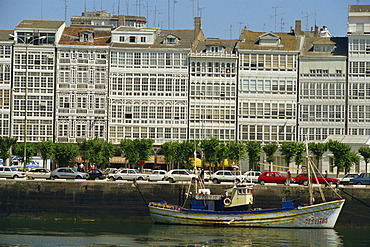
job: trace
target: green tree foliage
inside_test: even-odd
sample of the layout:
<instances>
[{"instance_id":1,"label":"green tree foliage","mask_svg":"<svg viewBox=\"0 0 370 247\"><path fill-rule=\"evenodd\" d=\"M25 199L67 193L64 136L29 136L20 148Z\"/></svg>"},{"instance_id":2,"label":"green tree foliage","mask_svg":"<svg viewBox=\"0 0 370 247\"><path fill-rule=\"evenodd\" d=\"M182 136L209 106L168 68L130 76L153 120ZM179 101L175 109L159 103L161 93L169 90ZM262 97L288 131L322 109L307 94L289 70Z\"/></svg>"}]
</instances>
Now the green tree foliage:
<instances>
[{"instance_id":1,"label":"green tree foliage","mask_svg":"<svg viewBox=\"0 0 370 247\"><path fill-rule=\"evenodd\" d=\"M263 150L266 154L266 162L270 164L272 164L274 161L274 155L278 148L278 147L277 143L267 143L269 144L265 144L262 148Z\"/></svg>"},{"instance_id":2,"label":"green tree foliage","mask_svg":"<svg viewBox=\"0 0 370 247\"><path fill-rule=\"evenodd\" d=\"M253 169L254 170L260 170L259 164L261 151L262 151L262 148L260 143L255 141L248 141L246 144L246 151L248 152L249 162L249 167Z\"/></svg>"},{"instance_id":3,"label":"green tree foliage","mask_svg":"<svg viewBox=\"0 0 370 247\"><path fill-rule=\"evenodd\" d=\"M165 161L167 164L167 169L169 170L173 169L173 165L174 165L176 151L178 147L181 144L178 142L166 142L161 145L161 147L163 151L165 159Z\"/></svg>"},{"instance_id":4,"label":"green tree foliage","mask_svg":"<svg viewBox=\"0 0 370 247\"><path fill-rule=\"evenodd\" d=\"M202 149L204 157L204 161L211 164L216 164L218 161L217 154L217 150L216 152L217 147L220 143L220 141L219 140L215 138L210 138L212 139L207 139L203 140L200 142L200 146Z\"/></svg>"},{"instance_id":5,"label":"green tree foliage","mask_svg":"<svg viewBox=\"0 0 370 247\"><path fill-rule=\"evenodd\" d=\"M217 163L221 165L222 169L224 169L224 160L227 158L228 154L228 146L224 143L220 142L218 146L216 147L215 152L216 150Z\"/></svg>"},{"instance_id":6,"label":"green tree foliage","mask_svg":"<svg viewBox=\"0 0 370 247\"><path fill-rule=\"evenodd\" d=\"M37 146L38 149L41 154L41 156L43 160L43 167L46 167L46 164L47 160L51 158L54 152L54 146L55 146L53 142L51 141L43 141L38 143Z\"/></svg>"},{"instance_id":7,"label":"green tree foliage","mask_svg":"<svg viewBox=\"0 0 370 247\"><path fill-rule=\"evenodd\" d=\"M351 151L350 150L343 158L343 166L345 170L345 173L348 173L353 165L357 164L360 160L360 157L355 153Z\"/></svg>"},{"instance_id":8,"label":"green tree foliage","mask_svg":"<svg viewBox=\"0 0 370 247\"><path fill-rule=\"evenodd\" d=\"M185 142L181 142L177 149L176 154L176 162L178 165L178 167L183 167L189 169L191 168L193 164L192 163L190 159L190 158L194 156L194 143L190 141L183 141Z\"/></svg>"},{"instance_id":9,"label":"green tree foliage","mask_svg":"<svg viewBox=\"0 0 370 247\"><path fill-rule=\"evenodd\" d=\"M299 165L304 162L304 158L303 154L306 153L306 145L304 143L300 142L295 142L295 162L298 169L299 167Z\"/></svg>"},{"instance_id":10,"label":"green tree foliage","mask_svg":"<svg viewBox=\"0 0 370 247\"><path fill-rule=\"evenodd\" d=\"M245 144L243 142L239 141L232 141L227 143L228 150L228 154L227 158L232 160L234 164L239 164L239 161L244 158L246 157L246 153L247 153Z\"/></svg>"},{"instance_id":11,"label":"green tree foliage","mask_svg":"<svg viewBox=\"0 0 370 247\"><path fill-rule=\"evenodd\" d=\"M16 138L5 137L1 137L0 135L0 157L3 161L4 166L6 161L10 156L10 152L9 152L11 147L12 147L16 144L17 140Z\"/></svg>"},{"instance_id":12,"label":"green tree foliage","mask_svg":"<svg viewBox=\"0 0 370 247\"><path fill-rule=\"evenodd\" d=\"M24 166L30 162L31 161L31 157L35 156L37 154L35 144L33 143L27 142L26 145L26 162L24 162L24 143L19 143L16 147L14 151L14 155L15 154L21 157L21 161L24 165Z\"/></svg>"},{"instance_id":13,"label":"green tree foliage","mask_svg":"<svg viewBox=\"0 0 370 247\"><path fill-rule=\"evenodd\" d=\"M363 157L365 164L365 172L367 172L367 167L370 160L370 148L368 147L360 147L358 151L359 151L360 155Z\"/></svg>"},{"instance_id":14,"label":"green tree foliage","mask_svg":"<svg viewBox=\"0 0 370 247\"><path fill-rule=\"evenodd\" d=\"M328 149L327 144L323 143L318 143L310 142L312 143L308 143L308 148L311 153L315 156L316 164L317 168L318 167L321 159L322 159L323 155Z\"/></svg>"},{"instance_id":15,"label":"green tree foliage","mask_svg":"<svg viewBox=\"0 0 370 247\"><path fill-rule=\"evenodd\" d=\"M78 146L76 144L70 143L55 143L54 152L54 158L59 166L60 167L65 167L71 165L71 162L78 156L79 152Z\"/></svg>"},{"instance_id":16,"label":"green tree foliage","mask_svg":"<svg viewBox=\"0 0 370 247\"><path fill-rule=\"evenodd\" d=\"M137 139L133 140L127 139L123 139L125 140L121 140L120 147L123 152L123 154L126 159L128 163L131 167L136 167L141 160L147 161L152 153L152 146L154 142L152 139Z\"/></svg>"},{"instance_id":17,"label":"green tree foliage","mask_svg":"<svg viewBox=\"0 0 370 247\"><path fill-rule=\"evenodd\" d=\"M296 154L296 146L295 142L282 142L280 149L281 152L284 157L286 164L288 168L292 159Z\"/></svg>"},{"instance_id":18,"label":"green tree foliage","mask_svg":"<svg viewBox=\"0 0 370 247\"><path fill-rule=\"evenodd\" d=\"M350 168L349 165L352 164L353 166L354 162L349 162L354 159L354 157L351 153L351 149L349 145L341 143L337 141L335 141L329 140L327 144L329 150L333 153L334 159L334 166L337 167L337 176L339 175L339 171L342 169L346 169Z\"/></svg>"},{"instance_id":19,"label":"green tree foliage","mask_svg":"<svg viewBox=\"0 0 370 247\"><path fill-rule=\"evenodd\" d=\"M109 158L113 157L114 155L114 145L106 141L101 140L97 138L93 139L85 140L83 142L79 143L78 144L82 157L83 160L87 161L91 164L97 165L96 164L102 165L109 164Z\"/></svg>"}]
</instances>

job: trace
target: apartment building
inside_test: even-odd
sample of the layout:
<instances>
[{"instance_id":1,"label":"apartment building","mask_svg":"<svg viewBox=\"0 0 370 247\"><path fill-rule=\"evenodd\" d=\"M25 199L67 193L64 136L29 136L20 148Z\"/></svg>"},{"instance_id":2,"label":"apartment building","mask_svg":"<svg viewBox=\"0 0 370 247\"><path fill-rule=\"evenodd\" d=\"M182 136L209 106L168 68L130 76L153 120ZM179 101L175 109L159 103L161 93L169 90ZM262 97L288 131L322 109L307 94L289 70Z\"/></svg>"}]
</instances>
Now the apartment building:
<instances>
[{"instance_id":1,"label":"apartment building","mask_svg":"<svg viewBox=\"0 0 370 247\"><path fill-rule=\"evenodd\" d=\"M28 142L38 142L53 139L54 129L53 131L54 121L55 103L54 99L55 87L55 75L56 71L55 64L55 43L59 41L65 25L64 21L48 21L24 20L17 25L12 36L14 37L12 75L12 88L11 121L11 137L16 138L23 143L25 136Z\"/></svg>"},{"instance_id":2,"label":"apartment building","mask_svg":"<svg viewBox=\"0 0 370 247\"><path fill-rule=\"evenodd\" d=\"M13 34L13 30L0 30L0 126L2 126L0 130L0 136L9 136L11 132L10 131L10 119L11 109L10 111L11 103L11 72L12 70L11 65L13 45L13 39L9 35Z\"/></svg>"},{"instance_id":3,"label":"apartment building","mask_svg":"<svg viewBox=\"0 0 370 247\"><path fill-rule=\"evenodd\" d=\"M296 141L296 131L297 87L298 56L304 39L305 38L298 24L296 30L289 33L257 32L250 31L245 28L242 31L238 43L237 48L239 55L239 62L238 71L239 75L238 84L238 139L245 141L250 140L265 143L271 142Z\"/></svg>"},{"instance_id":4,"label":"apartment building","mask_svg":"<svg viewBox=\"0 0 370 247\"><path fill-rule=\"evenodd\" d=\"M369 20L370 14L370 5L352 5L349 7L348 18L348 28L347 32L348 40L348 99L347 105L348 117L347 135L370 135L370 129L369 125L370 121L370 104L369 106L370 92L370 24Z\"/></svg>"},{"instance_id":5,"label":"apartment building","mask_svg":"<svg viewBox=\"0 0 370 247\"><path fill-rule=\"evenodd\" d=\"M55 94L55 136L57 142L79 142L87 139L98 138L103 140L107 140L108 118L108 76L109 50L111 35L110 31L95 31L90 28L70 27L66 27L57 45L57 70Z\"/></svg>"},{"instance_id":6,"label":"apartment building","mask_svg":"<svg viewBox=\"0 0 370 247\"><path fill-rule=\"evenodd\" d=\"M109 127L108 140L117 144L121 139L149 138L153 139L157 145L170 141L182 141L188 139L188 114L189 110L188 93L189 77L188 73L189 55L197 41L204 39L200 24L200 19L196 17L194 29L184 30L127 27L123 26L112 31L110 54L109 83L109 112L108 121Z\"/></svg>"},{"instance_id":7,"label":"apartment building","mask_svg":"<svg viewBox=\"0 0 370 247\"><path fill-rule=\"evenodd\" d=\"M297 118L299 131L298 138L299 141L322 141L331 135L345 135L346 131L346 98L347 52L347 37L332 37L326 27L319 29L317 26L312 32L305 32L305 40L299 56L299 95L298 99L299 111Z\"/></svg>"},{"instance_id":8,"label":"apartment building","mask_svg":"<svg viewBox=\"0 0 370 247\"><path fill-rule=\"evenodd\" d=\"M222 141L236 140L237 106L237 68L238 60L235 48L237 41L233 40L214 39L210 38L199 42L194 52L190 53L190 70L189 107L189 139L208 139L213 137Z\"/></svg>"}]
</instances>

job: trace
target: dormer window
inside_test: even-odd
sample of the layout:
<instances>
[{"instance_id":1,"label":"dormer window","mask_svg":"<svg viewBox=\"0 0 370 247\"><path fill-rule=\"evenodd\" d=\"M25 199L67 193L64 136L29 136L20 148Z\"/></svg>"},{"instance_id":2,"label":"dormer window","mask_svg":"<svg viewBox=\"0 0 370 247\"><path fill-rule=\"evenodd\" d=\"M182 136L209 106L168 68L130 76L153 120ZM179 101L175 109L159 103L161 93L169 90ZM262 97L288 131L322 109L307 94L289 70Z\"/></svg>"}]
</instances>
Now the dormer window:
<instances>
[{"instance_id":1,"label":"dormer window","mask_svg":"<svg viewBox=\"0 0 370 247\"><path fill-rule=\"evenodd\" d=\"M177 39L179 38L171 34L169 35L167 35L165 39L165 43L170 45L174 45L177 44L179 39Z\"/></svg>"},{"instance_id":2,"label":"dormer window","mask_svg":"<svg viewBox=\"0 0 370 247\"><path fill-rule=\"evenodd\" d=\"M280 37L277 35L271 32L267 33L266 33L260 36L259 37L259 45L264 46L279 46L280 44Z\"/></svg>"},{"instance_id":3,"label":"dormer window","mask_svg":"<svg viewBox=\"0 0 370 247\"><path fill-rule=\"evenodd\" d=\"M313 43L313 52L334 52L336 45L337 44L329 39L322 39Z\"/></svg>"},{"instance_id":4,"label":"dormer window","mask_svg":"<svg viewBox=\"0 0 370 247\"><path fill-rule=\"evenodd\" d=\"M129 38L129 42L132 43L136 43L136 36L130 36Z\"/></svg>"},{"instance_id":5,"label":"dormer window","mask_svg":"<svg viewBox=\"0 0 370 247\"><path fill-rule=\"evenodd\" d=\"M94 35L92 31L90 31L86 30L88 31L83 31L79 33L80 38L80 42L93 42L94 38Z\"/></svg>"}]
</instances>

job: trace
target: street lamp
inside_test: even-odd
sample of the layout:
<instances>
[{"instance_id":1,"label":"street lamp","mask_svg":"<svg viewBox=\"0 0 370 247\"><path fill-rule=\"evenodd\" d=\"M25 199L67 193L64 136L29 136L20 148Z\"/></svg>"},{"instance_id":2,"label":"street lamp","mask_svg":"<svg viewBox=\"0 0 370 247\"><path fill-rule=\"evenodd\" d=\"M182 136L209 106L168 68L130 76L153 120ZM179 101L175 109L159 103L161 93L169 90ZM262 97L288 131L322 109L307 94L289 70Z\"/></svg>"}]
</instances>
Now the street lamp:
<instances>
[{"instance_id":1,"label":"street lamp","mask_svg":"<svg viewBox=\"0 0 370 247\"><path fill-rule=\"evenodd\" d=\"M28 93L28 45L31 44L35 44L33 43L37 40L41 40L46 38L46 36L42 36L37 38L35 38L30 41L27 40L31 38L30 36L26 36L27 39L25 40L19 37L17 37L17 43L19 39L26 47L26 72L25 91L25 109L24 114L25 112L24 125L24 141L23 168L26 169L26 159L27 151L26 147L27 143L26 139L27 137L27 115L28 99L27 101ZM9 34L9 36L13 37L14 40L15 36L11 34Z\"/></svg>"}]
</instances>

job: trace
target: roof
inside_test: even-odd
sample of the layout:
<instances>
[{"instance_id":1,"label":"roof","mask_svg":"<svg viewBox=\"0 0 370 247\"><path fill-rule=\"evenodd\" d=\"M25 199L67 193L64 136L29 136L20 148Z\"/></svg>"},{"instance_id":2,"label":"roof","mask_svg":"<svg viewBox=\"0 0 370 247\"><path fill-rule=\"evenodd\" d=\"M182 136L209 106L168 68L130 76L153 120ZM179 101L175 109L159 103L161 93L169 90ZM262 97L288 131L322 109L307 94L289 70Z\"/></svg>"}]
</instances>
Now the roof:
<instances>
[{"instance_id":1,"label":"roof","mask_svg":"<svg viewBox=\"0 0 370 247\"><path fill-rule=\"evenodd\" d=\"M15 32L12 30L0 30L0 41L6 41L13 42L13 38L9 36L9 34L13 34Z\"/></svg>"},{"instance_id":2,"label":"roof","mask_svg":"<svg viewBox=\"0 0 370 247\"><path fill-rule=\"evenodd\" d=\"M348 38L346 37L329 37L331 38L316 37L306 36L304 40L304 42L303 47L301 51L301 55L309 57L323 57L342 56L347 56L348 50ZM336 46L334 52L312 52L312 49L314 44L335 44Z\"/></svg>"},{"instance_id":3,"label":"roof","mask_svg":"<svg viewBox=\"0 0 370 247\"><path fill-rule=\"evenodd\" d=\"M329 140L336 141L346 144L353 145L357 144L364 145L370 145L370 135L330 135L322 142L327 143Z\"/></svg>"},{"instance_id":4,"label":"roof","mask_svg":"<svg viewBox=\"0 0 370 247\"><path fill-rule=\"evenodd\" d=\"M55 21L37 20L23 20L14 28L17 29L57 29L62 26L65 22L63 21Z\"/></svg>"},{"instance_id":5,"label":"roof","mask_svg":"<svg viewBox=\"0 0 370 247\"><path fill-rule=\"evenodd\" d=\"M350 5L349 10L349 12L370 12L370 5Z\"/></svg>"},{"instance_id":6,"label":"roof","mask_svg":"<svg viewBox=\"0 0 370 247\"><path fill-rule=\"evenodd\" d=\"M110 44L111 34L109 31L101 32L93 31L95 30L91 28L81 27L65 27L64 31L59 42L57 43L60 45L78 45L99 46L109 46ZM94 38L93 42L82 42L81 43L79 33L82 32L93 32L94 34Z\"/></svg>"},{"instance_id":7,"label":"roof","mask_svg":"<svg viewBox=\"0 0 370 247\"><path fill-rule=\"evenodd\" d=\"M291 33L283 33L278 32L274 33L270 32L255 32L248 30L244 29L240 37L239 49L243 49L264 50L275 50L294 51L298 51L299 47L299 37L295 36ZM260 36L261 36L268 33L276 35L280 37L280 45L278 46L260 46L259 43Z\"/></svg>"},{"instance_id":8,"label":"roof","mask_svg":"<svg viewBox=\"0 0 370 247\"><path fill-rule=\"evenodd\" d=\"M234 50L236 45L237 41L236 39L216 39L212 38L214 39L207 39L204 41L200 41L199 40L198 45L196 48L196 52L199 53L204 52L204 51L206 48L206 46L221 46L225 48L226 53L233 53Z\"/></svg>"}]
</instances>

